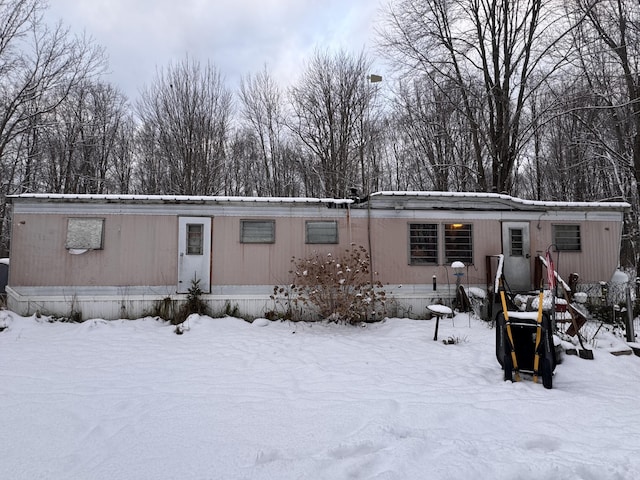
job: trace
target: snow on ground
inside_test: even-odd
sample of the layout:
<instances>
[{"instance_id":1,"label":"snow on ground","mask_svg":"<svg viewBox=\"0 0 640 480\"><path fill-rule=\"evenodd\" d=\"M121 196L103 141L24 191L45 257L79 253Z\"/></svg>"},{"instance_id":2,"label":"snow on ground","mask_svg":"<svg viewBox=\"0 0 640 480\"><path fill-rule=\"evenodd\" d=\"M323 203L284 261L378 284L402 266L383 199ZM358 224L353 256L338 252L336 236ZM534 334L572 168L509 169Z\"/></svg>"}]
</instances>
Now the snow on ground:
<instances>
[{"instance_id":1,"label":"snow on ground","mask_svg":"<svg viewBox=\"0 0 640 480\"><path fill-rule=\"evenodd\" d=\"M178 336L171 325L151 318L113 321L91 320L81 324L51 323L2 311L0 319L0 369L0 471L5 479L281 479L556 479L637 479L640 471L640 357L616 356L597 348L594 361L567 355L556 369L552 391L528 379L518 383L504 382L495 354L494 330L464 314L440 321L439 339L454 338L458 343L449 346L433 339L435 321L392 319L362 328L336 325L257 321L253 324L232 318L190 317L188 331Z\"/></svg>"}]
</instances>

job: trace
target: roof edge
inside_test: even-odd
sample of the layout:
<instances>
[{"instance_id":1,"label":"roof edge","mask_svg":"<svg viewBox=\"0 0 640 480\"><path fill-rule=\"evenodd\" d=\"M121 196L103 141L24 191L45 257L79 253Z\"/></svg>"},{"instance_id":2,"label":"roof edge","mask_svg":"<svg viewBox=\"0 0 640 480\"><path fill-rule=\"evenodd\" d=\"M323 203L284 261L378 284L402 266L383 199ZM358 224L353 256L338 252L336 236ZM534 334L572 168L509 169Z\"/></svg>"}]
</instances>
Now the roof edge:
<instances>
[{"instance_id":1,"label":"roof edge","mask_svg":"<svg viewBox=\"0 0 640 480\"><path fill-rule=\"evenodd\" d=\"M307 204L316 203L341 205L355 203L352 199L317 198L309 197L254 197L232 196L199 196L177 195L150 195L118 194L62 194L40 193L24 193L26 194L10 195L6 197L11 200L30 200L84 202L98 202L102 201L115 203L120 202L177 203L302 203Z\"/></svg>"},{"instance_id":2,"label":"roof edge","mask_svg":"<svg viewBox=\"0 0 640 480\"><path fill-rule=\"evenodd\" d=\"M6 197L12 202L16 200L35 200L59 202L89 202L128 203L140 202L147 203L198 203L202 204L215 203L245 203L312 204L347 205L357 203L354 199L319 198L311 197L268 197L246 196L208 196L109 194L66 194L44 193L25 193L16 195L10 195ZM438 199L495 200L525 207L565 208L577 208L630 209L631 205L626 202L618 202L600 201L584 202L528 200L504 194L477 192L408 191L381 191L370 194L369 200L397 197L411 198Z\"/></svg>"},{"instance_id":3,"label":"roof edge","mask_svg":"<svg viewBox=\"0 0 640 480\"><path fill-rule=\"evenodd\" d=\"M632 207L628 202L612 202L598 201L586 202L564 201L548 201L523 199L505 194L478 192L453 192L431 191L379 191L371 194L371 197L417 197L440 198L483 199L499 200L513 203L525 206L554 208L565 207L594 207L605 208L628 209Z\"/></svg>"}]
</instances>

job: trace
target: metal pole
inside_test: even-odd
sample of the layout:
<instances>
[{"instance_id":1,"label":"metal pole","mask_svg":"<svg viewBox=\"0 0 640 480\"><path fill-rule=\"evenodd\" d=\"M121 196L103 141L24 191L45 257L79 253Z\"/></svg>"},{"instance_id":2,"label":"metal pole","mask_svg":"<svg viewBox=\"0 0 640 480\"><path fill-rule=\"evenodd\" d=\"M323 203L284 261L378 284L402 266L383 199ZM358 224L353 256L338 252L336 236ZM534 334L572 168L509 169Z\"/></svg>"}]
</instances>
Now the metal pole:
<instances>
[{"instance_id":1,"label":"metal pole","mask_svg":"<svg viewBox=\"0 0 640 480\"><path fill-rule=\"evenodd\" d=\"M626 318L626 338L627 342L635 342L635 336L633 318L633 307L631 297L631 287L627 284L625 288L626 298L627 317Z\"/></svg>"}]
</instances>

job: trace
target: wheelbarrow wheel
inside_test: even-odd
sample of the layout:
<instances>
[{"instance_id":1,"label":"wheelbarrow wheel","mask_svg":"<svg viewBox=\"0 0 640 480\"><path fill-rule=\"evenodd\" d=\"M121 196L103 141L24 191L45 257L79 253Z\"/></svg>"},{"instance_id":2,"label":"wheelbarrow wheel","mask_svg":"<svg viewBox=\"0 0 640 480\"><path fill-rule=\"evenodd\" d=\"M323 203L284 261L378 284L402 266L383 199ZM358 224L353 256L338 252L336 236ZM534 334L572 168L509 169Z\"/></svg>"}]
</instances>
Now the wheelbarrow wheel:
<instances>
[{"instance_id":1,"label":"wheelbarrow wheel","mask_svg":"<svg viewBox=\"0 0 640 480\"><path fill-rule=\"evenodd\" d=\"M511 355L509 352L505 352L503 359L504 379L504 381L512 381L513 379L513 364L512 360Z\"/></svg>"}]
</instances>

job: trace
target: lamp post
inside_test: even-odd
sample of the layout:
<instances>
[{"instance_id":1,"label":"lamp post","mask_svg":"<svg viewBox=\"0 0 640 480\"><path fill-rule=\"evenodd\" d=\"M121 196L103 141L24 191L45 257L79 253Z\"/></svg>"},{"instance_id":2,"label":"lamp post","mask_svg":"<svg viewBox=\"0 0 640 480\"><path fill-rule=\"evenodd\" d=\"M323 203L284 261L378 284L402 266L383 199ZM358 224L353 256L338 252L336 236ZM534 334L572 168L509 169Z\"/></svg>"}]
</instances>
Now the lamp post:
<instances>
[{"instance_id":1,"label":"lamp post","mask_svg":"<svg viewBox=\"0 0 640 480\"><path fill-rule=\"evenodd\" d=\"M365 131L364 112L365 114L365 107L368 115L369 107L369 97L365 83L366 108L364 102L361 118L361 136L360 157L363 195L366 194L367 208L367 236L369 255L370 281L372 286L374 283L374 276L373 257L371 231L371 198L370 200L371 188L370 183L366 182L366 178L364 166ZM375 74L371 74L366 77L369 83L378 83L382 81L382 76ZM366 192L364 192L365 186L367 184Z\"/></svg>"},{"instance_id":2,"label":"lamp post","mask_svg":"<svg viewBox=\"0 0 640 480\"><path fill-rule=\"evenodd\" d=\"M368 196L371 192L371 183L366 181L365 164L365 110L368 120L369 116L369 107L371 98L370 98L368 89L365 82L364 94L363 98L361 122L361 137L360 156L362 183L363 195ZM369 83L378 83L382 82L382 76L375 74L371 74L366 77ZM368 172L370 176L372 172Z\"/></svg>"},{"instance_id":3,"label":"lamp post","mask_svg":"<svg viewBox=\"0 0 640 480\"><path fill-rule=\"evenodd\" d=\"M360 145L360 171L362 175L362 186L363 194L368 196L371 192L371 182L368 182L366 176L364 166L364 161L365 153L364 155L365 145L365 123L364 119L366 111L367 119L369 121L369 106L371 102L371 98L369 95L369 91L365 83L364 101L362 107L361 127L362 133L361 131L362 139ZM365 78L370 82L368 83L378 83L382 82L382 76L373 73ZM367 124L366 128L370 128ZM371 176L371 172L367 173ZM370 157L368 153L367 158ZM371 167L370 163L368 166Z\"/></svg>"}]
</instances>

